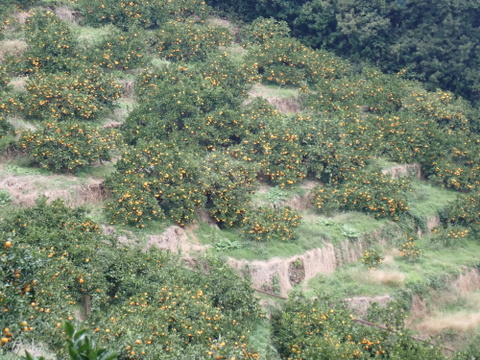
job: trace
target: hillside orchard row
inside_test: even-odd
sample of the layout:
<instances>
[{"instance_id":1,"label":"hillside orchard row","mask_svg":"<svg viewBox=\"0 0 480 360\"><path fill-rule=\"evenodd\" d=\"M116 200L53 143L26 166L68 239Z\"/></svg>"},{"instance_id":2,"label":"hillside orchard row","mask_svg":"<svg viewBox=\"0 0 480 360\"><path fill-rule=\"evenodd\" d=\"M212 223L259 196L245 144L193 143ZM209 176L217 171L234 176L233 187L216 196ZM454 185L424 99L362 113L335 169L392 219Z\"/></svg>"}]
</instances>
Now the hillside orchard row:
<instances>
[{"instance_id":1,"label":"hillside orchard row","mask_svg":"<svg viewBox=\"0 0 480 360\"><path fill-rule=\"evenodd\" d=\"M104 182L111 196L103 208L109 223L143 228L156 221L167 220L181 226L194 222L200 210L221 228L229 228L251 241L295 241L302 215L290 207L254 205L252 197L260 182L288 190L307 178L317 182L310 206L325 215L340 210L359 211L394 221L423 221L411 208L411 177L392 178L375 165L377 159L398 163L418 163L430 183L459 191L457 200L442 211L438 236L449 239L480 234L478 113L470 103L445 90L428 91L408 77L406 70L388 76L371 67L358 68L324 50L313 50L291 36L287 23L262 17L233 31L208 20L213 9L197 0L154 1L77 0L67 4L81 16L80 27L59 18L54 10L23 3L25 21L3 10L1 44L25 44L24 51L3 50L0 66L0 149L25 154L34 164L55 172L71 172L115 158L114 172ZM17 340L36 339L57 350L61 345L61 320L74 318L84 295L92 299L92 311L86 324L102 343L120 349L123 359L153 359L160 351L166 358L255 358L259 356L247 340L260 311L248 285L214 259L203 265L210 277L195 276L176 270L178 260L156 251L145 253L119 245L99 233L99 226L87 219L81 209L69 210L60 202L47 203L42 199L35 208L14 211L0 226L1 265L3 272L0 293L6 349ZM286 359L337 358L364 358L407 359L407 348L413 358L438 359L436 351L409 341L408 337L373 332L351 322L346 315L297 298L276 319L273 326L280 355ZM262 98L249 98L248 91L259 82L296 91L302 112L284 115ZM137 103L117 130L102 124L128 95ZM28 130L13 127L15 117L31 123ZM89 38L81 35L86 26L102 35ZM403 249L414 258L414 242ZM126 83L134 84L134 93L127 94ZM21 89L13 85L20 79L25 79Z\"/></svg>"}]
</instances>

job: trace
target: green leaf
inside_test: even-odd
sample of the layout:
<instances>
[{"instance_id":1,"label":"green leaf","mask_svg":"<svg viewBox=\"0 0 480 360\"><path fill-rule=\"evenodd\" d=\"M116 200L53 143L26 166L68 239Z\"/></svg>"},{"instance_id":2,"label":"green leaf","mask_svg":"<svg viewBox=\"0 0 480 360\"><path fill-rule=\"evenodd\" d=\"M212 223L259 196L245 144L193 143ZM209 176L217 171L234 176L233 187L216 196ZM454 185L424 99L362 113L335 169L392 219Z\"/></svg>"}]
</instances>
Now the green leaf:
<instances>
[{"instance_id":1,"label":"green leaf","mask_svg":"<svg viewBox=\"0 0 480 360\"><path fill-rule=\"evenodd\" d=\"M72 339L74 342L78 342L82 340L83 339L85 334L87 330L86 329L82 329L80 330L75 332Z\"/></svg>"},{"instance_id":2,"label":"green leaf","mask_svg":"<svg viewBox=\"0 0 480 360\"><path fill-rule=\"evenodd\" d=\"M66 333L68 337L72 338L75 332L75 330L74 326L71 322L67 321L64 321L63 324L63 328Z\"/></svg>"},{"instance_id":3,"label":"green leaf","mask_svg":"<svg viewBox=\"0 0 480 360\"><path fill-rule=\"evenodd\" d=\"M98 360L113 360L118 358L118 354L112 352L108 350L104 351L102 349L102 353L98 358Z\"/></svg>"},{"instance_id":4,"label":"green leaf","mask_svg":"<svg viewBox=\"0 0 480 360\"><path fill-rule=\"evenodd\" d=\"M82 358L79 358L79 354L75 349L73 346L69 346L68 349L68 350L71 360L75 360L80 359Z\"/></svg>"}]
</instances>

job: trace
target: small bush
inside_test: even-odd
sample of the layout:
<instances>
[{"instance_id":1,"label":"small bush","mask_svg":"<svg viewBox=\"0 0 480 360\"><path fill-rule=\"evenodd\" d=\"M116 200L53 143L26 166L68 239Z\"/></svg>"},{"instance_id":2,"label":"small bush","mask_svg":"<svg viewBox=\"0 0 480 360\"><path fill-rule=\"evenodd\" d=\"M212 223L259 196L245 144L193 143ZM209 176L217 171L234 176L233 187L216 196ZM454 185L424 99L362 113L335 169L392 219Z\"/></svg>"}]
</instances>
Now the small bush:
<instances>
[{"instance_id":1,"label":"small bush","mask_svg":"<svg viewBox=\"0 0 480 360\"><path fill-rule=\"evenodd\" d=\"M26 60L25 73L31 73L40 70L47 72L68 71L75 69L78 58L77 45L76 38L66 22L60 19L51 11L36 10L27 19L25 25L25 30L28 47L25 56Z\"/></svg>"},{"instance_id":2,"label":"small bush","mask_svg":"<svg viewBox=\"0 0 480 360\"><path fill-rule=\"evenodd\" d=\"M20 146L28 152L40 166L47 168L53 171L71 171L91 164L97 161L106 161L110 160L110 151L115 148L118 140L118 135L114 132L108 132L99 130L92 126L84 124L66 122L64 123L47 123L40 129L36 131L28 131L23 134L20 140Z\"/></svg>"},{"instance_id":3,"label":"small bush","mask_svg":"<svg viewBox=\"0 0 480 360\"><path fill-rule=\"evenodd\" d=\"M272 208L268 206L264 206L249 211L246 218L246 223L242 231L245 237L250 240L263 242L273 240L288 241L292 241L297 239L296 229L299 225L301 220L301 216L297 211L293 210L289 207L279 208Z\"/></svg>"},{"instance_id":4,"label":"small bush","mask_svg":"<svg viewBox=\"0 0 480 360\"><path fill-rule=\"evenodd\" d=\"M96 43L94 47L87 50L87 56L92 64L97 64L101 67L111 69L124 70L143 67L146 63L146 52L148 44L143 32L138 29L134 29L124 32L111 26L109 33L102 38L100 42Z\"/></svg>"},{"instance_id":5,"label":"small bush","mask_svg":"<svg viewBox=\"0 0 480 360\"><path fill-rule=\"evenodd\" d=\"M409 237L406 242L402 244L401 255L403 258L408 260L413 261L419 258L420 256L420 250L416 242L415 241L414 237Z\"/></svg>"},{"instance_id":6,"label":"small bush","mask_svg":"<svg viewBox=\"0 0 480 360\"><path fill-rule=\"evenodd\" d=\"M114 106L114 101L121 96L121 86L114 81L113 76L93 67L85 69L81 64L79 69L71 73L58 72L54 73L39 72L29 77L26 84L26 93L20 95L23 105L23 110L28 118L51 121L52 120L95 120L101 112Z\"/></svg>"},{"instance_id":7,"label":"small bush","mask_svg":"<svg viewBox=\"0 0 480 360\"><path fill-rule=\"evenodd\" d=\"M347 181L337 186L318 187L312 201L315 206L319 209L327 209L333 207L343 210L348 210L361 211L372 214L377 218L390 218L394 220L398 220L402 214L406 214L409 210L408 203L408 194L411 190L410 182L408 178L393 179L388 174L386 175L379 172L370 172L360 171L355 174Z\"/></svg>"},{"instance_id":8,"label":"small bush","mask_svg":"<svg viewBox=\"0 0 480 360\"><path fill-rule=\"evenodd\" d=\"M383 257L379 254L377 250L373 249L369 250L364 250L363 256L360 260L364 265L368 267L368 269L375 269L382 263L383 259Z\"/></svg>"},{"instance_id":9,"label":"small bush","mask_svg":"<svg viewBox=\"0 0 480 360\"><path fill-rule=\"evenodd\" d=\"M201 61L206 59L208 53L217 50L220 45L224 46L231 42L232 38L227 29L223 27L211 27L195 23L192 19L184 22L174 21L167 23L159 32L157 36L159 44L158 47L160 55L168 60L179 61Z\"/></svg>"}]
</instances>

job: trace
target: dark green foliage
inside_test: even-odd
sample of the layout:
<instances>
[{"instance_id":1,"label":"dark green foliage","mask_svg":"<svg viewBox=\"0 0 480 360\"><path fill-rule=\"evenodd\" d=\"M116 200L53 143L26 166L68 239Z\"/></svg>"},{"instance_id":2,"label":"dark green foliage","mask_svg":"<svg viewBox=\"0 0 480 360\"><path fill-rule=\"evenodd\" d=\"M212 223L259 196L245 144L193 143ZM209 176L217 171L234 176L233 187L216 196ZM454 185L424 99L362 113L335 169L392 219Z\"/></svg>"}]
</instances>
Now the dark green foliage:
<instances>
[{"instance_id":1,"label":"dark green foliage","mask_svg":"<svg viewBox=\"0 0 480 360\"><path fill-rule=\"evenodd\" d=\"M480 16L480 7L476 2L443 0L439 1L393 0L278 0L272 1L262 0L253 3L249 0L241 1L220 1L212 0L208 3L223 10L233 11L244 19L251 20L259 16L270 17L286 21L292 30L292 35L300 38L310 46L331 50L340 56L347 57L357 63L367 62L381 67L384 71L392 73L408 67L411 77L425 82L430 90L440 87L451 91L473 101L478 101L480 92L479 52L480 46L478 20Z\"/></svg>"},{"instance_id":2,"label":"dark green foliage","mask_svg":"<svg viewBox=\"0 0 480 360\"><path fill-rule=\"evenodd\" d=\"M0 153L2 153L8 146L13 140L13 128L9 122L4 118L0 116Z\"/></svg>"}]
</instances>

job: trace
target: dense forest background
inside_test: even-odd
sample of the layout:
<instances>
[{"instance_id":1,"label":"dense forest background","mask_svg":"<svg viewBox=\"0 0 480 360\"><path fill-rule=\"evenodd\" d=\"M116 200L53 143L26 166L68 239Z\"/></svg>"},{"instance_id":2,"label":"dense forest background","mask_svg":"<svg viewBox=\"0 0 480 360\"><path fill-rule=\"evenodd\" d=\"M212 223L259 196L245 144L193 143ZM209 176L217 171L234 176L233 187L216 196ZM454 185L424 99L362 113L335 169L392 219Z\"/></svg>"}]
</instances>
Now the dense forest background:
<instances>
[{"instance_id":1,"label":"dense forest background","mask_svg":"<svg viewBox=\"0 0 480 360\"><path fill-rule=\"evenodd\" d=\"M424 1L406 0L320 0L228 1L210 0L209 4L235 15L244 20L250 21L259 16L270 17L286 21L292 30L292 35L297 37L310 46L329 50L359 65L366 62L374 64L387 73L394 73L406 68L409 77L420 80L431 90L439 87L453 92L475 102L480 100L479 46L480 42L480 5L478 1L428 0Z\"/></svg>"}]
</instances>

